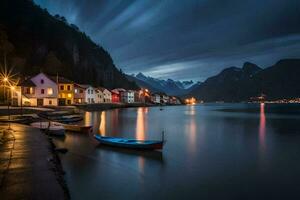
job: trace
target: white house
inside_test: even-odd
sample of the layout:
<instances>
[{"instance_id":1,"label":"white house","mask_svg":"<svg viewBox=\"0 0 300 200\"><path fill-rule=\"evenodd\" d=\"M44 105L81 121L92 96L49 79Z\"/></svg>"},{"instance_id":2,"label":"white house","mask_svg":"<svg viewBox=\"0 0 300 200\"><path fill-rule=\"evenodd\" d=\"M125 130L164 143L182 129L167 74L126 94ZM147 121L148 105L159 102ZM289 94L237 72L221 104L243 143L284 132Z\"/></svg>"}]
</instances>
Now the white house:
<instances>
[{"instance_id":1,"label":"white house","mask_svg":"<svg viewBox=\"0 0 300 200\"><path fill-rule=\"evenodd\" d=\"M160 104L161 102L161 98L160 94L155 93L151 95L151 100L153 103Z\"/></svg>"},{"instance_id":2,"label":"white house","mask_svg":"<svg viewBox=\"0 0 300 200\"><path fill-rule=\"evenodd\" d=\"M57 101L58 95L58 88L56 82L55 82L49 77L45 74L43 73L39 73L39 74L31 78L31 81L36 85L35 90L35 96L37 100L37 106L57 106L58 104L58 99Z\"/></svg>"},{"instance_id":3,"label":"white house","mask_svg":"<svg viewBox=\"0 0 300 200\"><path fill-rule=\"evenodd\" d=\"M126 103L134 103L134 91L130 90L125 90L127 91L122 92L120 96L121 96L121 102Z\"/></svg>"},{"instance_id":4,"label":"white house","mask_svg":"<svg viewBox=\"0 0 300 200\"><path fill-rule=\"evenodd\" d=\"M24 105L29 106L57 106L58 104L58 88L56 82L55 82L49 77L46 74L42 73L37 74L37 75L25 80L18 85L19 86L16 92L20 94L16 95L17 97L18 95L18 104L20 103L22 98L23 106ZM21 96L22 93L22 97Z\"/></svg>"},{"instance_id":5,"label":"white house","mask_svg":"<svg viewBox=\"0 0 300 200\"><path fill-rule=\"evenodd\" d=\"M89 104L96 103L97 103L97 95L96 88L92 87L93 86L88 85L85 90L85 102Z\"/></svg>"}]
</instances>

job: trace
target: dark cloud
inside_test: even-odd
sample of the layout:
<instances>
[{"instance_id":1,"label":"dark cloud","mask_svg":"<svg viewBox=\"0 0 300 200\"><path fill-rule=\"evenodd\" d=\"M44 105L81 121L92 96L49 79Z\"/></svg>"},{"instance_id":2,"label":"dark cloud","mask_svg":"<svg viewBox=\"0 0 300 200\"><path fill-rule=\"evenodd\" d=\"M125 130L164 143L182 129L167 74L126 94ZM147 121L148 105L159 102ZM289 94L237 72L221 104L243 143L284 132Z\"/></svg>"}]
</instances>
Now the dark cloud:
<instances>
[{"instance_id":1,"label":"dark cloud","mask_svg":"<svg viewBox=\"0 0 300 200\"><path fill-rule=\"evenodd\" d=\"M225 67L234 65L241 66L243 62L248 61L254 62L263 67L269 66L281 58L300 57L300 0L294 0L191 0L187 1L171 0L158 1L148 0L125 1L121 0L108 1L102 0L35 0L36 3L48 9L50 13L64 15L69 22L77 25L110 52L117 66L123 68L124 72L131 73L144 72L148 75L165 78L188 79L202 80L217 73Z\"/></svg>"}]
</instances>

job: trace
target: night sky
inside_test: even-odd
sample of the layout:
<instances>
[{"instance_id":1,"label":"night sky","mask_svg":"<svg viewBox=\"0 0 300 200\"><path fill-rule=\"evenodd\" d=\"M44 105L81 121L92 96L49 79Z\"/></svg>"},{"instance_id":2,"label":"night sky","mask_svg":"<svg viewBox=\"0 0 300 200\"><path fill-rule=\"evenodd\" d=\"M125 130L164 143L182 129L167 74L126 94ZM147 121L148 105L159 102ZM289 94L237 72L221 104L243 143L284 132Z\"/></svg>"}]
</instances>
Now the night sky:
<instances>
[{"instance_id":1,"label":"night sky","mask_svg":"<svg viewBox=\"0 0 300 200\"><path fill-rule=\"evenodd\" d=\"M280 59L285 58L300 58L300 0L189 0L185 1L179 0L138 0L134 1L124 0L33 0L38 4L48 9L49 13L65 16L69 23L74 23L83 31L90 35L93 40L109 51L117 67L122 68L124 72L131 74L141 72L157 78L170 78L184 80L196 80L203 81L208 77L216 74L226 67L235 66L241 67L244 62L248 61L253 62L262 67L270 66Z\"/></svg>"}]
</instances>

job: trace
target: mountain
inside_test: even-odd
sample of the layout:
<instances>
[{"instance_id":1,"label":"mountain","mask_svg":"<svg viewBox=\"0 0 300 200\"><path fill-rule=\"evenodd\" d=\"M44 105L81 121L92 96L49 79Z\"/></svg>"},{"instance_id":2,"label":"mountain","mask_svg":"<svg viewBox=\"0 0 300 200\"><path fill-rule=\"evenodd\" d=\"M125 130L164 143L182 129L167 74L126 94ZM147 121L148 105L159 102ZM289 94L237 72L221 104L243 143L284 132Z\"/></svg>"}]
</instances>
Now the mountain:
<instances>
[{"instance_id":1,"label":"mountain","mask_svg":"<svg viewBox=\"0 0 300 200\"><path fill-rule=\"evenodd\" d=\"M183 95L188 93L190 88L192 88L195 84L192 80L190 81L177 81L170 79L165 80L154 78L149 76L145 76L143 73L139 73L136 75L127 75L128 79L132 81L135 81L140 87L144 88L148 88L150 91L155 92L163 92L169 95Z\"/></svg>"},{"instance_id":2,"label":"mountain","mask_svg":"<svg viewBox=\"0 0 300 200\"><path fill-rule=\"evenodd\" d=\"M300 71L300 59L286 59L278 61L274 66L263 69L254 64L248 62L244 64L242 68L232 67L225 69L215 76L209 78L203 83L192 90L187 96L194 96L198 99L206 101L223 101L227 102L246 101L250 99L250 97L260 96L262 93L267 95L267 99L272 100L286 98L294 98L300 96L300 87L299 83Z\"/></svg>"},{"instance_id":3,"label":"mountain","mask_svg":"<svg viewBox=\"0 0 300 200\"><path fill-rule=\"evenodd\" d=\"M5 53L7 56L7 63L10 68L14 68L14 71L24 76L31 75L42 71L51 75L60 75L77 82L86 84L99 85L110 88L121 87L130 89L134 89L138 88L135 83L127 80L125 75L119 70L115 66L109 53L99 45L94 43L85 33L80 31L76 25L68 23L64 17L57 15L53 16L49 14L47 10L35 5L33 1L27 0L0 0L0 42L9 48L0 48L0 62L2 66Z\"/></svg>"}]
</instances>

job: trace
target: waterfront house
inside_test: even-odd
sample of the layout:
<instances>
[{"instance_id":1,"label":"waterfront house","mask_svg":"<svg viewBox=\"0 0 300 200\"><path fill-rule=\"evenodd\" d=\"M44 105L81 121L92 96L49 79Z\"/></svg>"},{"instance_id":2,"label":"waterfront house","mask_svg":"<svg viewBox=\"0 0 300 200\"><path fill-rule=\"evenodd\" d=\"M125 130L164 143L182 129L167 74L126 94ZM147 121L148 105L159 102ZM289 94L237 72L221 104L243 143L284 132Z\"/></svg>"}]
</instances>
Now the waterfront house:
<instances>
[{"instance_id":1,"label":"waterfront house","mask_svg":"<svg viewBox=\"0 0 300 200\"><path fill-rule=\"evenodd\" d=\"M85 90L85 102L89 104L92 104L97 102L97 97L96 88L93 87L89 85L88 84Z\"/></svg>"},{"instance_id":2,"label":"waterfront house","mask_svg":"<svg viewBox=\"0 0 300 200\"><path fill-rule=\"evenodd\" d=\"M156 104L160 104L161 102L161 95L157 93L155 93L151 95L151 101Z\"/></svg>"},{"instance_id":3,"label":"waterfront house","mask_svg":"<svg viewBox=\"0 0 300 200\"><path fill-rule=\"evenodd\" d=\"M120 94L121 100L121 102L126 103L134 103L134 91L132 90L126 90L120 93L121 95Z\"/></svg>"},{"instance_id":4,"label":"waterfront house","mask_svg":"<svg viewBox=\"0 0 300 200\"><path fill-rule=\"evenodd\" d=\"M74 84L72 81L67 79L63 77L58 76L54 76L52 77L51 77L53 81L56 81L58 88L58 105L62 106L69 105L73 104L74 100Z\"/></svg>"},{"instance_id":5,"label":"waterfront house","mask_svg":"<svg viewBox=\"0 0 300 200\"><path fill-rule=\"evenodd\" d=\"M163 93L161 95L161 102L162 104L166 104L169 103L169 96Z\"/></svg>"},{"instance_id":6,"label":"waterfront house","mask_svg":"<svg viewBox=\"0 0 300 200\"><path fill-rule=\"evenodd\" d=\"M120 96L119 91L115 90L111 90L111 94L112 102L115 103L119 103L120 101Z\"/></svg>"},{"instance_id":7,"label":"waterfront house","mask_svg":"<svg viewBox=\"0 0 300 200\"><path fill-rule=\"evenodd\" d=\"M104 101L104 95L101 89L99 88L101 87L97 87L96 89L95 87L96 96L95 103L103 103Z\"/></svg>"},{"instance_id":8,"label":"waterfront house","mask_svg":"<svg viewBox=\"0 0 300 200\"><path fill-rule=\"evenodd\" d=\"M112 94L108 89L101 87L96 88L100 91L98 92L101 93L102 97L100 100L100 103L111 103L112 101Z\"/></svg>"},{"instance_id":9,"label":"waterfront house","mask_svg":"<svg viewBox=\"0 0 300 200\"><path fill-rule=\"evenodd\" d=\"M87 87L85 86L87 85L75 84L74 85L74 103L76 104L80 104L85 103L85 91Z\"/></svg>"},{"instance_id":10,"label":"waterfront house","mask_svg":"<svg viewBox=\"0 0 300 200\"><path fill-rule=\"evenodd\" d=\"M169 98L169 102L170 104L174 104L177 105L182 103L180 101L177 97L173 96Z\"/></svg>"},{"instance_id":11,"label":"waterfront house","mask_svg":"<svg viewBox=\"0 0 300 200\"><path fill-rule=\"evenodd\" d=\"M16 90L14 94L13 95L13 105L17 105L16 104L20 106L22 101L22 105L27 106L37 106L37 99L35 95L35 91L36 85L32 82L30 78L28 78L18 84L15 90Z\"/></svg>"},{"instance_id":12,"label":"waterfront house","mask_svg":"<svg viewBox=\"0 0 300 200\"><path fill-rule=\"evenodd\" d=\"M49 76L43 73L40 73L35 76L32 77L28 83L24 83L21 91L23 96L28 97L28 101L23 103L25 104L24 105L30 104L30 106L57 106L58 104L58 90L56 82Z\"/></svg>"}]
</instances>

